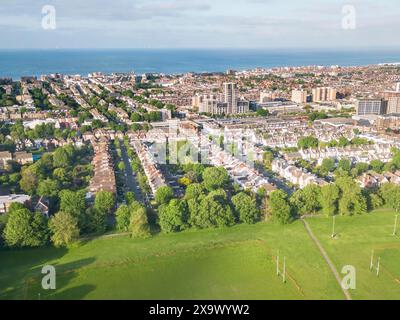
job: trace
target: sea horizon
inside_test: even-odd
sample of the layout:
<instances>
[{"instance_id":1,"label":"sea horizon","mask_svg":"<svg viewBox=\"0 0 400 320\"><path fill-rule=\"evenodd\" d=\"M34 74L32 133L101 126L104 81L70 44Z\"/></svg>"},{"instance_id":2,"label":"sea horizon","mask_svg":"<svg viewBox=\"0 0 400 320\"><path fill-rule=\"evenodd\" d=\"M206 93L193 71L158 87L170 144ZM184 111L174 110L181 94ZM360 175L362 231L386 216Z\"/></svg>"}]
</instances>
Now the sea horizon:
<instances>
[{"instance_id":1,"label":"sea horizon","mask_svg":"<svg viewBox=\"0 0 400 320\"><path fill-rule=\"evenodd\" d=\"M209 72L223 72L229 69L240 71L258 68L265 68L311 66L329 66L336 65L344 67L374 65L389 63L400 63L400 49L390 48L377 48L369 49L365 48L351 49L340 48L336 49L286 48L275 48L271 49L255 48L250 49L242 48L178 48L134 48L106 48L102 49L94 48L53 48L49 49L29 48L18 48L14 49L0 49L0 77L4 78L8 77L18 80L24 76L38 76L57 73L68 75L79 74L83 76L93 72L114 73L125 73L134 72L138 74L149 73L180 74L188 72L204 73Z\"/></svg>"}]
</instances>

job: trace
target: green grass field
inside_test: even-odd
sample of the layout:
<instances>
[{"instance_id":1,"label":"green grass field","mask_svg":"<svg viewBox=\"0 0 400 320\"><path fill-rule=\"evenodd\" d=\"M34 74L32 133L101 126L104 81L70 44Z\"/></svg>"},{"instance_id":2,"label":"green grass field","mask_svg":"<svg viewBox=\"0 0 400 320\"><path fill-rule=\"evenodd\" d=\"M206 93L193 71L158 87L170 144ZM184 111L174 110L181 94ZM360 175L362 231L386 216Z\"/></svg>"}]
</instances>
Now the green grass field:
<instances>
[{"instance_id":1,"label":"green grass field","mask_svg":"<svg viewBox=\"0 0 400 320\"><path fill-rule=\"evenodd\" d=\"M379 210L371 214L361 216L347 217L338 217L336 220L336 232L338 235L337 239L332 239L330 236L332 232L332 219L324 218L309 219L308 221L314 233L318 238L329 255L339 272L346 265L351 265L355 267L357 272L357 286L356 290L351 290L352 299L400 299L400 236L392 237L395 218L394 212L390 210ZM371 255L373 249L375 253L375 265L377 265L377 258L381 257L381 268L379 277L377 277L375 269L372 273L370 267ZM398 234L400 234L400 225Z\"/></svg>"},{"instance_id":2,"label":"green grass field","mask_svg":"<svg viewBox=\"0 0 400 320\"><path fill-rule=\"evenodd\" d=\"M125 236L92 240L70 249L45 248L8 251L0 251L0 299L38 299L40 293L40 299L344 299L344 295L326 263L307 234L301 222L297 221L289 226L261 223L253 226L241 225L229 229L193 231L169 235L160 235L148 240L133 240ZM400 275L400 240L391 236L394 213L382 211L366 216L337 219L337 230L340 236L338 240L330 240L331 219L325 218L308 219L310 224L338 269L343 264L353 264L357 267L358 285L356 292L350 292L355 299L383 298L400 299L400 284L396 280ZM41 289L41 267L47 264L55 265L57 272L57 290L49 292ZM368 271L371 248L381 255L383 270L379 280ZM286 285L276 274L275 257L278 249L282 260L286 255L288 276Z\"/></svg>"}]
</instances>

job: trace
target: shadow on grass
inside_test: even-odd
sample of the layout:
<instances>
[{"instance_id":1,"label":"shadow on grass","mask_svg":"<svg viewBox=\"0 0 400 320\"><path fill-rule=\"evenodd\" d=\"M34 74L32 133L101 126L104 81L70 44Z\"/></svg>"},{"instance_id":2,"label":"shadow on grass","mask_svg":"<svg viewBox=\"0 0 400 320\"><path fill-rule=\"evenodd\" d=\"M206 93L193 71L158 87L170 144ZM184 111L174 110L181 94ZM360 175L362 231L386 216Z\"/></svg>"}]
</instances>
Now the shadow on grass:
<instances>
[{"instance_id":1,"label":"shadow on grass","mask_svg":"<svg viewBox=\"0 0 400 320\"><path fill-rule=\"evenodd\" d=\"M42 274L39 278L40 281L30 288L29 296L34 298L40 296L41 299L58 300L79 300L83 299L91 292L96 289L96 286L89 284L81 284L77 286L74 286L73 282L79 275L79 270L86 267L95 262L95 258L87 258L64 264L54 264L56 271L56 290L44 290L41 286ZM41 268L36 272L40 274Z\"/></svg>"},{"instance_id":2,"label":"shadow on grass","mask_svg":"<svg viewBox=\"0 0 400 320\"><path fill-rule=\"evenodd\" d=\"M85 298L88 294L96 289L96 285L79 285L62 291L58 294L51 295L45 298L49 300L81 300Z\"/></svg>"},{"instance_id":3,"label":"shadow on grass","mask_svg":"<svg viewBox=\"0 0 400 320\"><path fill-rule=\"evenodd\" d=\"M68 249L58 249L50 247L36 249L0 250L0 300L22 300L55 299L82 299L90 292L95 289L95 286L89 285L82 285L75 287L68 287L78 274L77 269L83 268L93 263L96 258L90 258L73 261L61 265L57 261L67 254ZM42 279L47 274L42 274L42 268L46 265L51 265L55 267L56 271L56 290L44 290L41 285Z\"/></svg>"}]
</instances>

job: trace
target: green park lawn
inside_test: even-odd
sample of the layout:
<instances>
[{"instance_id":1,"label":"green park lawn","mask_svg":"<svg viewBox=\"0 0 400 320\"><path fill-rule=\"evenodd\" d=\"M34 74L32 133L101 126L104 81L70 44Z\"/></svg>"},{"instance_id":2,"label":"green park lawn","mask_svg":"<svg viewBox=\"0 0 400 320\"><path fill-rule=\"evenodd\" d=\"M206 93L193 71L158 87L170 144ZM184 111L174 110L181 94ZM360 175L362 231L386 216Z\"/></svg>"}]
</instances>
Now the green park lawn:
<instances>
[{"instance_id":1,"label":"green park lawn","mask_svg":"<svg viewBox=\"0 0 400 320\"><path fill-rule=\"evenodd\" d=\"M0 299L39 299L39 293L41 299L329 299L340 299L344 297L331 272L314 245L309 239L300 221L289 226L283 227L278 225L262 223L252 226L242 225L227 229L192 231L169 235L160 235L148 240L133 240L126 236L93 240L71 249L61 249L47 248L0 252ZM57 275L57 290L50 292L41 289L41 267L46 264L56 265ZM283 284L282 279L276 276L275 256L279 248L282 261L284 254L287 260L287 283Z\"/></svg>"},{"instance_id":2,"label":"green park lawn","mask_svg":"<svg viewBox=\"0 0 400 320\"><path fill-rule=\"evenodd\" d=\"M332 218L319 218L307 219L314 233L320 241L338 270L340 272L345 265L353 265L356 269L357 281L355 290L349 290L353 299L400 299L400 238L399 236L393 237L395 214L392 210L381 209L367 215L350 217L337 217L336 222L336 227L337 239L331 239L332 229ZM374 262L376 268L378 257L380 257L381 264L379 277L377 276L376 269L370 272L370 265L372 250L374 250ZM400 225L398 234L400 235Z\"/></svg>"},{"instance_id":3,"label":"green park lawn","mask_svg":"<svg viewBox=\"0 0 400 320\"><path fill-rule=\"evenodd\" d=\"M344 295L326 263L307 234L300 220L288 226L282 226L271 223L261 223L252 226L242 225L226 229L191 231L168 235L162 234L147 240L133 240L126 236L94 239L69 249L48 248L0 251L0 299L40 299L63 299L344 299ZM343 265L354 265L357 269L357 291L351 291L353 299L400 299L400 239L391 236L395 213L387 211L378 211L373 214L356 217L337 217L338 240L330 240L331 219L321 217L307 220L338 269ZM53 291L41 290L41 267L46 264L55 265L57 272L57 289ZM381 258L383 268L379 279L368 271L370 255L373 247ZM276 276L276 266L275 257L279 249L281 262L285 255L287 263L287 283L283 284L281 278Z\"/></svg>"}]
</instances>

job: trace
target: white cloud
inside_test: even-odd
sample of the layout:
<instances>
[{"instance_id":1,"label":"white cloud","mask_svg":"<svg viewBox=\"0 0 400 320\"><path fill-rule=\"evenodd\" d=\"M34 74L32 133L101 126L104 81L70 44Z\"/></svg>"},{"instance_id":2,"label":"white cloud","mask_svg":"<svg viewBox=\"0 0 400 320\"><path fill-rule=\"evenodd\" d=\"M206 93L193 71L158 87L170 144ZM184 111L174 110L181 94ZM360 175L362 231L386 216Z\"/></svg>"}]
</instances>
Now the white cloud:
<instances>
[{"instance_id":1,"label":"white cloud","mask_svg":"<svg viewBox=\"0 0 400 320\"><path fill-rule=\"evenodd\" d=\"M16 44L15 39L19 39L20 46L52 47L61 45L65 47L148 47L253 47L332 46L385 46L399 43L398 38L400 8L396 0L382 0L378 2L369 0L242 0L63 0L2 0L0 11L0 27L3 39L0 46L7 47ZM50 33L40 29L41 7L48 4L55 6L57 13L57 30ZM357 10L357 29L351 32L346 32L340 28L342 17L341 9L344 4L353 4Z\"/></svg>"}]
</instances>

